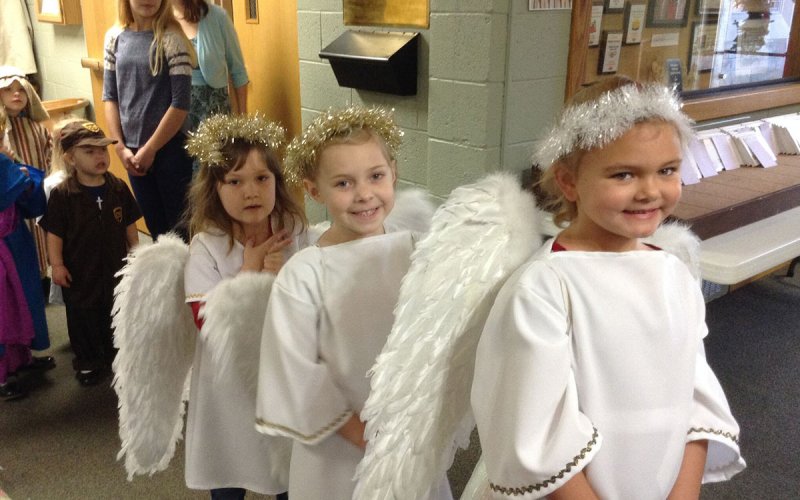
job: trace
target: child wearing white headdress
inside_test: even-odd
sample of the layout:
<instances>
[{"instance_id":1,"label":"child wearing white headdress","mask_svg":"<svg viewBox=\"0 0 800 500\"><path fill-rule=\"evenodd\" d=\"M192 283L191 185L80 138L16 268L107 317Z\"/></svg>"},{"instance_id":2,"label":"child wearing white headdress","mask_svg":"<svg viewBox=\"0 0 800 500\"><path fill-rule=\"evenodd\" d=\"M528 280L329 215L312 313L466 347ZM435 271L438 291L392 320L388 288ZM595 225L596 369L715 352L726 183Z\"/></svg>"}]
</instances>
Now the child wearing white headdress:
<instances>
[{"instance_id":1,"label":"child wearing white headdress","mask_svg":"<svg viewBox=\"0 0 800 500\"><path fill-rule=\"evenodd\" d=\"M707 333L704 302L699 285L686 263L651 238L679 200L681 189L679 172L684 147L691 132L690 123L669 89L616 77L583 91L574 97L533 159L544 172L540 183L563 230L548 241L505 282L490 313L478 346L472 398L492 498L698 498L701 483L726 480L746 467L739 450L739 430L720 385L704 355L703 340Z\"/></svg>"}]
</instances>

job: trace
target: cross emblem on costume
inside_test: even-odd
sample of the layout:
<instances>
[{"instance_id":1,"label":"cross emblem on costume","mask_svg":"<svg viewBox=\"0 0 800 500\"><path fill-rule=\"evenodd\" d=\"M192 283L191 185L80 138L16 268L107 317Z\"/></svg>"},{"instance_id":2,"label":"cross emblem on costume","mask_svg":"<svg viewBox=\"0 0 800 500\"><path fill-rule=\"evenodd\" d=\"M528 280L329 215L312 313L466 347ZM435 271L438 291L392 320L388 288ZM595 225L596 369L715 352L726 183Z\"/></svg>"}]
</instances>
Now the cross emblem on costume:
<instances>
[{"instance_id":1,"label":"cross emblem on costume","mask_svg":"<svg viewBox=\"0 0 800 500\"><path fill-rule=\"evenodd\" d=\"M95 200L98 206L98 209L102 211L102 200L101 196L98 195L97 199Z\"/></svg>"}]
</instances>

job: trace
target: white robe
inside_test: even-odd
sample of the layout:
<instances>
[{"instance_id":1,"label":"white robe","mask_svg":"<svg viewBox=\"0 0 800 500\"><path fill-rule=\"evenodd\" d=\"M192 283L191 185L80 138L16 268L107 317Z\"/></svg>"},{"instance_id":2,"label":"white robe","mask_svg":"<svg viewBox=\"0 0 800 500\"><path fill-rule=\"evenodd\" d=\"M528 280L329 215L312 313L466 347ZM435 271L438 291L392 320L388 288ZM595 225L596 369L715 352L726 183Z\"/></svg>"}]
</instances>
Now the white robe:
<instances>
[{"instance_id":1,"label":"white robe","mask_svg":"<svg viewBox=\"0 0 800 500\"><path fill-rule=\"evenodd\" d=\"M254 429L255 402L244 390L239 378L231 374L218 376L206 338L198 335L192 369L186 436L186 465L185 476L187 487L194 489L208 489L228 487L239 487L265 494L285 493L288 486L288 459L291 442L285 439L265 436ZM234 241L234 247L229 252L229 238L226 234L205 232L195 236L191 242L189 259L185 271L185 288L187 303L201 301L222 280L237 275L243 263L244 246ZM285 448L286 463L275 463L276 447ZM295 240L287 251L287 255L294 253L303 242Z\"/></svg>"},{"instance_id":2,"label":"white robe","mask_svg":"<svg viewBox=\"0 0 800 500\"><path fill-rule=\"evenodd\" d=\"M472 401L493 498L538 498L551 494L582 469L601 498L665 499L678 475L686 442L707 439L709 443L704 482L726 480L746 467L738 448L739 427L730 411L725 395L705 358L702 339L706 336L705 307L700 289L681 260L666 251L636 251L620 253L567 251L551 252L552 239L510 278L499 294L488 319L478 347Z\"/></svg>"},{"instance_id":3,"label":"white robe","mask_svg":"<svg viewBox=\"0 0 800 500\"><path fill-rule=\"evenodd\" d=\"M262 344L257 403L257 427L262 432L296 439L292 454L289 494L291 498L307 500L351 500L355 484L353 477L364 452L340 436L336 431L354 414L359 414L369 394L370 384L367 374L381 350L391 329L400 283L408 268L414 241L411 233L404 231L362 239L328 247L309 247L296 254L280 272L273 286L268 307Z\"/></svg>"}]
</instances>

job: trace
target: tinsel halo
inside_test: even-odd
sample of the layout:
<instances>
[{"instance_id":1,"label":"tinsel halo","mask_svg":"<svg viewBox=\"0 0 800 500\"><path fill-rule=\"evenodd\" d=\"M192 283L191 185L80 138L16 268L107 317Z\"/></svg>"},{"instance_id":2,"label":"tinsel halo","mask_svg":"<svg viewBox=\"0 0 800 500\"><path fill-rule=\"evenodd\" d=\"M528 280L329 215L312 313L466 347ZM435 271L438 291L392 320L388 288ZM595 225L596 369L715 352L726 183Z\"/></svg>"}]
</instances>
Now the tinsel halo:
<instances>
[{"instance_id":1,"label":"tinsel halo","mask_svg":"<svg viewBox=\"0 0 800 500\"><path fill-rule=\"evenodd\" d=\"M186 148L190 155L195 158L201 167L220 165L227 161L220 150L230 142L238 140L262 144L269 149L279 153L280 149L284 145L285 129L281 126L268 120L263 115L235 115L217 114L209 117L202 121L195 132L190 134L189 138L186 142Z\"/></svg>"},{"instance_id":2,"label":"tinsel halo","mask_svg":"<svg viewBox=\"0 0 800 500\"><path fill-rule=\"evenodd\" d=\"M692 127L692 120L681 111L681 104L675 94L668 88L662 85L654 84L632 85L626 85L604 94L595 100L567 107L556 124L544 139L538 143L531 162L543 170L548 168L555 162L578 149L587 150L602 147L619 138L636 124L647 120L662 120L670 122L676 126L682 145L686 146L693 134Z\"/></svg>"},{"instance_id":3,"label":"tinsel halo","mask_svg":"<svg viewBox=\"0 0 800 500\"><path fill-rule=\"evenodd\" d=\"M334 137L347 135L354 130L362 128L371 130L380 136L385 142L393 159L402 141L403 133L394 122L393 111L378 107L367 108L358 106L352 106L342 109L329 109L321 114L309 125L301 136L294 139L288 146L284 165L287 182L298 184L305 178L309 178L313 176L316 166L317 156L322 147Z\"/></svg>"}]
</instances>

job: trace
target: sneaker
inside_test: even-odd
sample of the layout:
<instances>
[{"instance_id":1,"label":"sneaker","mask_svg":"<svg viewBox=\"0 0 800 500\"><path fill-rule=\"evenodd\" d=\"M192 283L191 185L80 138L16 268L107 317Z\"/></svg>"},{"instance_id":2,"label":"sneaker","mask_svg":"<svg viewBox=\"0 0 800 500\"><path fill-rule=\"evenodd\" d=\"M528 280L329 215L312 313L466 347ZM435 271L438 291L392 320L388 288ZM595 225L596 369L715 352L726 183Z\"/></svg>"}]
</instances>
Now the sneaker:
<instances>
[{"instance_id":1,"label":"sneaker","mask_svg":"<svg viewBox=\"0 0 800 500\"><path fill-rule=\"evenodd\" d=\"M21 367L17 370L21 372L28 371L35 371L42 372L50 370L56 367L55 359L51 356L46 356L40 357L32 356L32 361L28 364Z\"/></svg>"},{"instance_id":2,"label":"sneaker","mask_svg":"<svg viewBox=\"0 0 800 500\"><path fill-rule=\"evenodd\" d=\"M8 381L5 383L0 385L0 399L6 401L23 398L27 395L27 391L20 387L16 381Z\"/></svg>"},{"instance_id":3,"label":"sneaker","mask_svg":"<svg viewBox=\"0 0 800 500\"><path fill-rule=\"evenodd\" d=\"M102 380L103 376L102 370L82 370L76 372L76 378L82 386L92 386L98 384Z\"/></svg>"}]
</instances>

